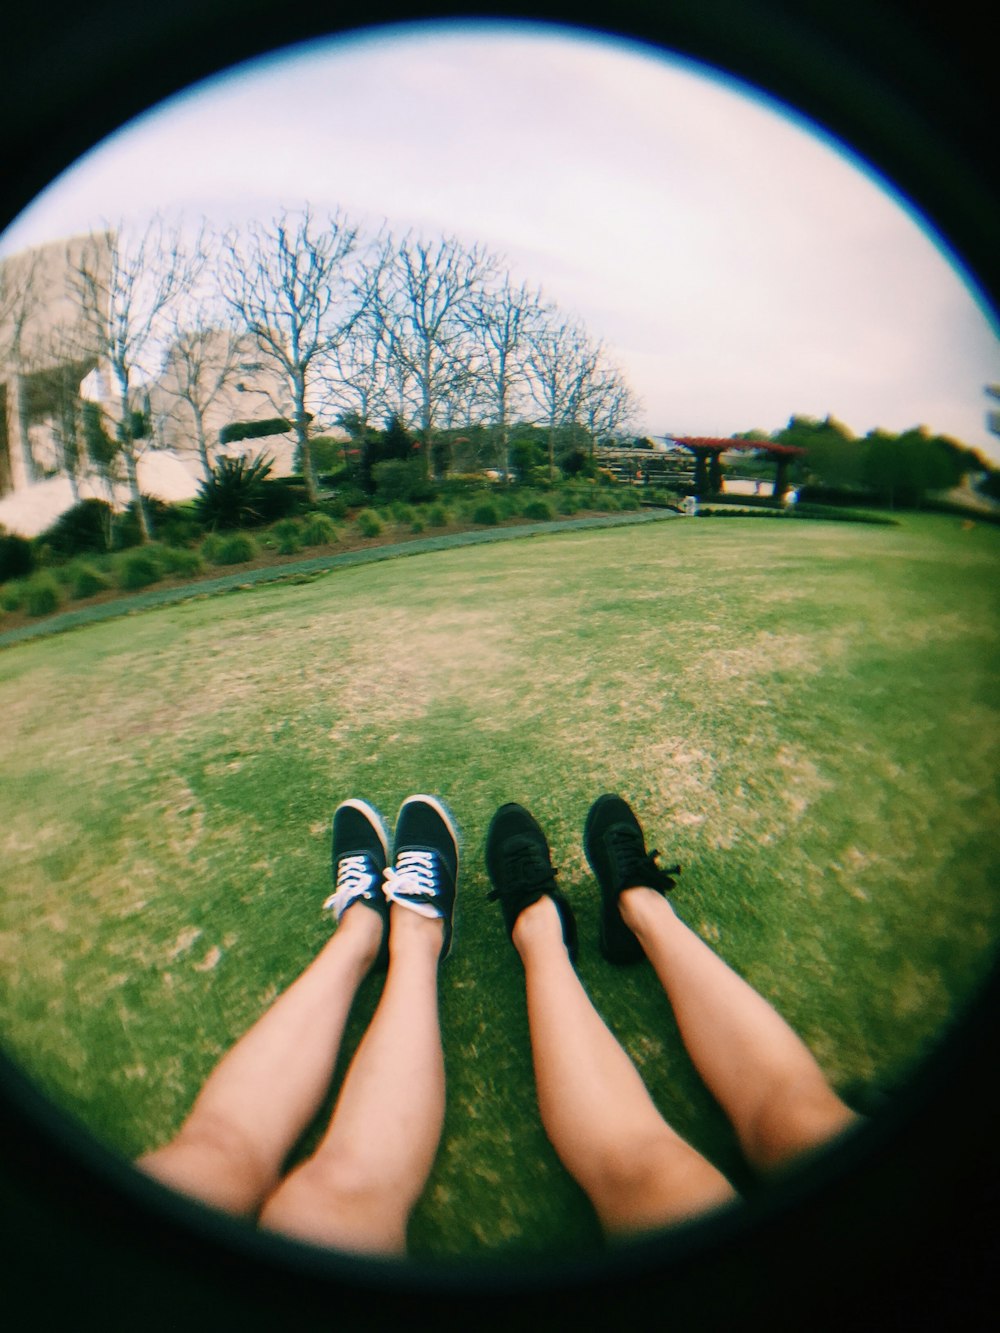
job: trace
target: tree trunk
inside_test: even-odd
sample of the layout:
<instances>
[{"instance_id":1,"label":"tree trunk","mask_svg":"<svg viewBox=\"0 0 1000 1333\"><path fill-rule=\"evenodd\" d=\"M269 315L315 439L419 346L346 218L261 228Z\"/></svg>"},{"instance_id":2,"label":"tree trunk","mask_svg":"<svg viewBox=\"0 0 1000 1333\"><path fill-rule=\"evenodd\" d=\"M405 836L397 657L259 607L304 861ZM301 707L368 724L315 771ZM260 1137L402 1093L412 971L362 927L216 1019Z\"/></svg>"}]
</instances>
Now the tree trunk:
<instances>
[{"instance_id":1,"label":"tree trunk","mask_svg":"<svg viewBox=\"0 0 1000 1333\"><path fill-rule=\"evenodd\" d=\"M143 543L149 543L152 539L152 531L139 486L137 470L137 460L133 443L129 441L125 446L124 450L127 478Z\"/></svg>"}]
</instances>

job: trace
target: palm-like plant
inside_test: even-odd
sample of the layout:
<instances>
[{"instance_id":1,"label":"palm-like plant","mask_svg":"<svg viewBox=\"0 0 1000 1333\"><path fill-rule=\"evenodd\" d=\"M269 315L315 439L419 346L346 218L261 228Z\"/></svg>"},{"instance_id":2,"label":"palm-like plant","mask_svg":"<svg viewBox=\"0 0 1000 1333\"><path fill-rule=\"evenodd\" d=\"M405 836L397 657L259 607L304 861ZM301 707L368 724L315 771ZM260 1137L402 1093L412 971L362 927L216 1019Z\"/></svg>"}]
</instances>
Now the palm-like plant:
<instances>
[{"instance_id":1,"label":"palm-like plant","mask_svg":"<svg viewBox=\"0 0 1000 1333\"><path fill-rule=\"evenodd\" d=\"M234 457L219 455L210 474L200 482L196 503L197 516L202 525L212 530L229 529L253 526L264 521L264 487L273 467L273 460L261 454L249 461L244 456Z\"/></svg>"}]
</instances>

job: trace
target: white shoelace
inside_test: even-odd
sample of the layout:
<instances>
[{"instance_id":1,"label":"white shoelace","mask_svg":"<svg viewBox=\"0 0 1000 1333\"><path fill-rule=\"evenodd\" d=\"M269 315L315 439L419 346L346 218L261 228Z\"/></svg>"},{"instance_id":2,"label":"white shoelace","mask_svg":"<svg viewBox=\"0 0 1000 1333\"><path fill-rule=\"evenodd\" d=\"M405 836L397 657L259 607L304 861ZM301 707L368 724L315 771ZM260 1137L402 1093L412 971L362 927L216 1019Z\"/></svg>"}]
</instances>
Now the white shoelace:
<instances>
[{"instance_id":1,"label":"white shoelace","mask_svg":"<svg viewBox=\"0 0 1000 1333\"><path fill-rule=\"evenodd\" d=\"M434 898L436 894L436 883L433 853L413 850L399 853L395 867L385 867L383 891L389 903L396 902L420 915L430 918L442 917L443 913L436 903L415 901L411 895L419 895Z\"/></svg>"},{"instance_id":2,"label":"white shoelace","mask_svg":"<svg viewBox=\"0 0 1000 1333\"><path fill-rule=\"evenodd\" d=\"M363 855L344 856L339 863L336 890L323 904L324 911L331 908L338 922L344 911L359 898L375 898L375 888L378 878L367 869L367 858Z\"/></svg>"}]
</instances>

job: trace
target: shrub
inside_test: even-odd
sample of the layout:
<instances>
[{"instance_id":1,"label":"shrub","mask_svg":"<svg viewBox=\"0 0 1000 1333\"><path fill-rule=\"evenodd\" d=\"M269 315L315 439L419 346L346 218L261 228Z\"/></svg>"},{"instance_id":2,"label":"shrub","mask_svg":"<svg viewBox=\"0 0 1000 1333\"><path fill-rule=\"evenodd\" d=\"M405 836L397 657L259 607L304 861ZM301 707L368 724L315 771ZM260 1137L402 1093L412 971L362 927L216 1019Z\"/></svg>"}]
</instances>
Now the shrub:
<instances>
[{"instance_id":1,"label":"shrub","mask_svg":"<svg viewBox=\"0 0 1000 1333\"><path fill-rule=\"evenodd\" d=\"M309 546L325 545L335 543L339 537L338 531L332 518L324 513L315 511L306 515L301 524L301 539L304 545Z\"/></svg>"},{"instance_id":2,"label":"shrub","mask_svg":"<svg viewBox=\"0 0 1000 1333\"><path fill-rule=\"evenodd\" d=\"M164 502L155 497L143 496L143 504L154 541L182 545L192 542L198 534L198 525L192 512ZM115 517L112 528L114 548L125 549L141 545L144 541L134 501L120 514Z\"/></svg>"},{"instance_id":3,"label":"shrub","mask_svg":"<svg viewBox=\"0 0 1000 1333\"><path fill-rule=\"evenodd\" d=\"M356 521L362 536L367 537L375 537L382 533L383 527L380 518L372 509L368 508L361 511L358 515Z\"/></svg>"},{"instance_id":4,"label":"shrub","mask_svg":"<svg viewBox=\"0 0 1000 1333\"><path fill-rule=\"evenodd\" d=\"M16 534L1 534L0 539L0 584L8 580L26 576L32 573L35 565L34 551L31 542L27 539Z\"/></svg>"},{"instance_id":5,"label":"shrub","mask_svg":"<svg viewBox=\"0 0 1000 1333\"><path fill-rule=\"evenodd\" d=\"M410 525L410 531L415 534L423 533L425 525L423 521L419 516L415 515Z\"/></svg>"},{"instance_id":6,"label":"shrub","mask_svg":"<svg viewBox=\"0 0 1000 1333\"><path fill-rule=\"evenodd\" d=\"M32 576L25 584L24 601L24 608L29 615L35 617L50 614L58 609L61 602L61 591L54 577L49 572L41 572Z\"/></svg>"},{"instance_id":7,"label":"shrub","mask_svg":"<svg viewBox=\"0 0 1000 1333\"><path fill-rule=\"evenodd\" d=\"M162 576L161 567L153 552L147 550L139 549L128 553L123 557L118 567L118 585L124 590L137 590L159 581Z\"/></svg>"},{"instance_id":8,"label":"shrub","mask_svg":"<svg viewBox=\"0 0 1000 1333\"><path fill-rule=\"evenodd\" d=\"M340 488L331 504L331 512L333 504L339 504L343 506L343 514L335 514L336 518L345 516L348 509L362 507L368 504L368 495L360 486L349 484Z\"/></svg>"},{"instance_id":9,"label":"shrub","mask_svg":"<svg viewBox=\"0 0 1000 1333\"><path fill-rule=\"evenodd\" d=\"M419 497L426 487L422 464L418 461L406 461L399 459L389 459L374 463L371 470L373 482L379 499L387 501L411 501Z\"/></svg>"},{"instance_id":10,"label":"shrub","mask_svg":"<svg viewBox=\"0 0 1000 1333\"><path fill-rule=\"evenodd\" d=\"M548 502L541 499L534 499L524 506L523 513L527 518L545 521L553 519L553 512Z\"/></svg>"},{"instance_id":11,"label":"shrub","mask_svg":"<svg viewBox=\"0 0 1000 1333\"><path fill-rule=\"evenodd\" d=\"M22 581L12 581L5 584L0 589L0 609L6 612L18 611L24 603L26 588L26 583Z\"/></svg>"},{"instance_id":12,"label":"shrub","mask_svg":"<svg viewBox=\"0 0 1000 1333\"><path fill-rule=\"evenodd\" d=\"M412 505L397 501L391 504L390 509L394 520L400 524L405 524L412 523L415 516L415 511Z\"/></svg>"},{"instance_id":13,"label":"shrub","mask_svg":"<svg viewBox=\"0 0 1000 1333\"><path fill-rule=\"evenodd\" d=\"M261 455L251 461L219 455L210 476L201 481L195 504L195 510L198 520L203 526L223 530L244 527L264 522L270 499L264 486L273 466L273 461Z\"/></svg>"},{"instance_id":14,"label":"shrub","mask_svg":"<svg viewBox=\"0 0 1000 1333\"><path fill-rule=\"evenodd\" d=\"M578 500L572 494L566 494L560 497L557 507L560 514L571 516L577 513L580 507Z\"/></svg>"},{"instance_id":15,"label":"shrub","mask_svg":"<svg viewBox=\"0 0 1000 1333\"><path fill-rule=\"evenodd\" d=\"M82 599L94 596L110 587L112 582L108 576L91 563L85 562L79 562L69 567L71 595L76 599Z\"/></svg>"},{"instance_id":16,"label":"shrub","mask_svg":"<svg viewBox=\"0 0 1000 1333\"><path fill-rule=\"evenodd\" d=\"M491 502L482 503L475 507L472 516L473 522L479 525L486 526L497 525L500 521L500 516L495 505Z\"/></svg>"},{"instance_id":17,"label":"shrub","mask_svg":"<svg viewBox=\"0 0 1000 1333\"><path fill-rule=\"evenodd\" d=\"M442 527L447 526L449 519L449 513L445 506L440 504L435 504L428 509L427 520L431 527Z\"/></svg>"},{"instance_id":18,"label":"shrub","mask_svg":"<svg viewBox=\"0 0 1000 1333\"><path fill-rule=\"evenodd\" d=\"M640 496L633 490L627 490L620 496L619 506L622 511L636 511L642 508L642 502Z\"/></svg>"},{"instance_id":19,"label":"shrub","mask_svg":"<svg viewBox=\"0 0 1000 1333\"><path fill-rule=\"evenodd\" d=\"M38 538L38 546L47 545L56 556L68 557L80 554L106 552L111 548L114 518L112 508L107 502L97 499L86 499L78 503L61 515L57 521Z\"/></svg>"},{"instance_id":20,"label":"shrub","mask_svg":"<svg viewBox=\"0 0 1000 1333\"><path fill-rule=\"evenodd\" d=\"M210 558L218 565L233 565L248 562L254 558L257 553L256 544L248 534L236 532L220 537Z\"/></svg>"},{"instance_id":21,"label":"shrub","mask_svg":"<svg viewBox=\"0 0 1000 1333\"><path fill-rule=\"evenodd\" d=\"M302 547L302 536L299 522L291 517L278 521L271 530L271 534L276 542L279 553L283 555L291 555L300 551Z\"/></svg>"},{"instance_id":22,"label":"shrub","mask_svg":"<svg viewBox=\"0 0 1000 1333\"><path fill-rule=\"evenodd\" d=\"M204 571L204 561L199 551L172 547L162 547L157 550L156 557L165 573L185 577L192 577Z\"/></svg>"}]
</instances>

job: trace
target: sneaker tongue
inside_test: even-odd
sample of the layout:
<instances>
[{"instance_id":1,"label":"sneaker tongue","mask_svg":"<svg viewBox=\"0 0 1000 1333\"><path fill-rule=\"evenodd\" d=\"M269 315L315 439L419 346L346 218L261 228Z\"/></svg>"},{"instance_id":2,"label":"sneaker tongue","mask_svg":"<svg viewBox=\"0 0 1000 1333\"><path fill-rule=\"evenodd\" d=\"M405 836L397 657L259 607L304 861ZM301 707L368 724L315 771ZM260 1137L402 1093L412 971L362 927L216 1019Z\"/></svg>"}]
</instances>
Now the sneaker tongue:
<instances>
[{"instance_id":1,"label":"sneaker tongue","mask_svg":"<svg viewBox=\"0 0 1000 1333\"><path fill-rule=\"evenodd\" d=\"M505 850L509 859L525 883L533 887L545 882L554 882L555 870L536 841L529 836L521 834L512 836L507 842Z\"/></svg>"}]
</instances>

